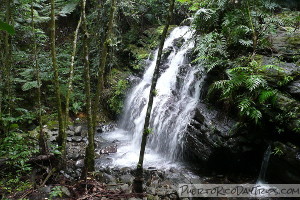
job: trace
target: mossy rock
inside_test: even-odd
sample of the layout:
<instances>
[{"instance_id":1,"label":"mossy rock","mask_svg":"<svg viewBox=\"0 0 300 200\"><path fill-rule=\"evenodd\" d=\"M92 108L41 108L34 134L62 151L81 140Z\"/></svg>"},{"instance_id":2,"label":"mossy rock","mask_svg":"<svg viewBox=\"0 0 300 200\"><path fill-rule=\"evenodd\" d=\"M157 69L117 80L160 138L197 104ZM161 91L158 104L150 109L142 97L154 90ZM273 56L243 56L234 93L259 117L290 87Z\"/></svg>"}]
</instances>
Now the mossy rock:
<instances>
[{"instance_id":1,"label":"mossy rock","mask_svg":"<svg viewBox=\"0 0 300 200\"><path fill-rule=\"evenodd\" d=\"M287 40L288 44L292 45L293 46L300 46L300 35L298 34L296 35L294 35L288 38Z\"/></svg>"}]
</instances>

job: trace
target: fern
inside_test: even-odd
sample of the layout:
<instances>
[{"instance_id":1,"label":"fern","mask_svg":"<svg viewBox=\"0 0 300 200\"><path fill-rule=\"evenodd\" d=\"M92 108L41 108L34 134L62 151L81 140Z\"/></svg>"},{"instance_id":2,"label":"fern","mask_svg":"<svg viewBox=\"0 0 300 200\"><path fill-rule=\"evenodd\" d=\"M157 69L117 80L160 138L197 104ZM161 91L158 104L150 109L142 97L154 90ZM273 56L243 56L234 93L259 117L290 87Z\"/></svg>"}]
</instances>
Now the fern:
<instances>
[{"instance_id":1,"label":"fern","mask_svg":"<svg viewBox=\"0 0 300 200\"><path fill-rule=\"evenodd\" d=\"M22 90L24 91L27 91L31 89L39 87L38 86L37 81L29 81L31 82L27 82L22 86Z\"/></svg>"},{"instance_id":2,"label":"fern","mask_svg":"<svg viewBox=\"0 0 300 200\"><path fill-rule=\"evenodd\" d=\"M247 87L250 91L254 91L256 89L260 87L264 87L267 83L265 79L264 79L262 75L250 75L246 81L245 79L245 83Z\"/></svg>"},{"instance_id":3,"label":"fern","mask_svg":"<svg viewBox=\"0 0 300 200\"><path fill-rule=\"evenodd\" d=\"M258 100L259 98L259 103L263 104L264 103L268 100L270 100L272 98L276 97L276 93L278 93L274 90L262 90L259 95Z\"/></svg>"},{"instance_id":4,"label":"fern","mask_svg":"<svg viewBox=\"0 0 300 200\"><path fill-rule=\"evenodd\" d=\"M249 108L253 102L252 101L252 100L248 98L245 98L243 99L239 102L238 107L239 108L241 112L243 112L248 109L249 109Z\"/></svg>"}]
</instances>

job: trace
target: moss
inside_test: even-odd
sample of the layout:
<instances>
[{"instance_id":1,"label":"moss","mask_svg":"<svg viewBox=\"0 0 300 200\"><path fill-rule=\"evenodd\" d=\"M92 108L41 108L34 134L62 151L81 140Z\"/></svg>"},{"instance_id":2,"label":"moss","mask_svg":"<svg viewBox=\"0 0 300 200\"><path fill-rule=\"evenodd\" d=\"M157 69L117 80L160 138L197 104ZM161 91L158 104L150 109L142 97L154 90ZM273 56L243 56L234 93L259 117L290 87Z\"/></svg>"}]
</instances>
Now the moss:
<instances>
[{"instance_id":1,"label":"moss","mask_svg":"<svg viewBox=\"0 0 300 200\"><path fill-rule=\"evenodd\" d=\"M263 63L263 60L264 56L259 54L256 54L254 57L254 59L258 64L260 67Z\"/></svg>"},{"instance_id":2,"label":"moss","mask_svg":"<svg viewBox=\"0 0 300 200\"><path fill-rule=\"evenodd\" d=\"M288 44L292 45L293 46L300 46L300 35L296 35L289 37L287 40Z\"/></svg>"}]
</instances>

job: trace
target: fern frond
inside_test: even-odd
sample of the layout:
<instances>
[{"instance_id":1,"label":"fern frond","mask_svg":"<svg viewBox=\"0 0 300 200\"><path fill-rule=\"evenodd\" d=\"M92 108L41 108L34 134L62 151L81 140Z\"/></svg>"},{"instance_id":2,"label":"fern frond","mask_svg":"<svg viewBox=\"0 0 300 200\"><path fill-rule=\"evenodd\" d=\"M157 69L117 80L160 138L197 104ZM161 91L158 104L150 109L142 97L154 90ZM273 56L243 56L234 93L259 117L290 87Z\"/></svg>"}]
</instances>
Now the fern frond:
<instances>
[{"instance_id":1,"label":"fern frond","mask_svg":"<svg viewBox=\"0 0 300 200\"><path fill-rule=\"evenodd\" d=\"M260 87L265 87L263 86L267 85L267 81L260 75L250 75L247 79L246 81L245 79L246 86L250 91L254 91L256 89Z\"/></svg>"},{"instance_id":2,"label":"fern frond","mask_svg":"<svg viewBox=\"0 0 300 200\"><path fill-rule=\"evenodd\" d=\"M243 99L239 102L238 107L239 108L241 112L243 112L248 109L251 105L252 104L252 100L248 98L245 98Z\"/></svg>"},{"instance_id":3,"label":"fern frond","mask_svg":"<svg viewBox=\"0 0 300 200\"><path fill-rule=\"evenodd\" d=\"M284 72L285 70L281 67L274 65L263 65L265 66L261 66L261 71L265 71L269 69L271 69L275 70L279 72Z\"/></svg>"},{"instance_id":4,"label":"fern frond","mask_svg":"<svg viewBox=\"0 0 300 200\"><path fill-rule=\"evenodd\" d=\"M277 93L276 90L262 90L260 94L259 95L258 100L259 98L259 103L263 104L264 103L268 100L275 97Z\"/></svg>"},{"instance_id":5,"label":"fern frond","mask_svg":"<svg viewBox=\"0 0 300 200\"><path fill-rule=\"evenodd\" d=\"M253 45L253 41L249 40L245 40L241 39L239 41L240 44L247 47L251 47Z\"/></svg>"}]
</instances>

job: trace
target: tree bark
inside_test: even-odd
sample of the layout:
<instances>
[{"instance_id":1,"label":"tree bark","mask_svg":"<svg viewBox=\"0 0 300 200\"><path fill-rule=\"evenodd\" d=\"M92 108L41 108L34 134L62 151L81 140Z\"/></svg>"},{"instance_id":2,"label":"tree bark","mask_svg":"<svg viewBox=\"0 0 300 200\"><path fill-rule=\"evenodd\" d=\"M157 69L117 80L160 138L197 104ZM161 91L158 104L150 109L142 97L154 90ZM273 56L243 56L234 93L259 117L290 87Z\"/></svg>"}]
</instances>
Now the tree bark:
<instances>
[{"instance_id":1,"label":"tree bark","mask_svg":"<svg viewBox=\"0 0 300 200\"><path fill-rule=\"evenodd\" d=\"M58 143L61 147L62 157L64 159L66 152L66 133L64 130L63 118L61 102L60 90L60 86L59 79L57 62L56 57L56 49L55 38L56 40L55 31L56 26L55 23L55 0L51 0L51 50L52 64L54 76L54 84L56 96L57 106L58 117L59 129Z\"/></svg>"},{"instance_id":2,"label":"tree bark","mask_svg":"<svg viewBox=\"0 0 300 200\"><path fill-rule=\"evenodd\" d=\"M2 112L2 105L3 99L4 81L3 76L4 78L4 52L2 51L0 51L0 63L1 61L0 66L0 128L1 126L0 131L0 136L4 130L3 131ZM4 38L3 35L2 31L0 34L0 48L3 49L4 49L4 46L2 38Z\"/></svg>"},{"instance_id":3,"label":"tree bark","mask_svg":"<svg viewBox=\"0 0 300 200\"><path fill-rule=\"evenodd\" d=\"M107 32L105 36L105 39L102 46L101 56L100 59L101 59L98 71L98 80L97 84L96 93L93 105L93 112L92 119L93 129L94 133L96 129L97 117L97 113L99 110L100 105L101 93L103 92L104 86L104 79L106 60L107 60L108 48L110 42L110 38L112 33L113 23L115 7L115 1L117 0L111 0L110 14L109 19Z\"/></svg>"},{"instance_id":4,"label":"tree bark","mask_svg":"<svg viewBox=\"0 0 300 200\"><path fill-rule=\"evenodd\" d=\"M170 0L169 11L164 29L162 35L159 47L157 60L155 68L153 75L150 92L149 95L149 100L147 109L143 131L141 146L139 160L137 165L136 174L133 187L134 187L135 192L141 193L142 191L142 185L143 181L142 177L143 173L143 165L145 149L147 141L148 136L151 131L150 122L151 113L153 104L153 100L156 93L156 91L155 90L159 74L159 70L161 62L161 58L164 44L169 26L173 17L174 3L175 0Z\"/></svg>"},{"instance_id":5,"label":"tree bark","mask_svg":"<svg viewBox=\"0 0 300 200\"><path fill-rule=\"evenodd\" d=\"M94 170L94 166L95 162L94 155L94 135L92 123L91 99L90 86L90 76L89 59L88 38L89 37L87 28L86 19L86 15L85 11L86 5L86 0L82 0L82 26L84 35L83 39L84 61L84 65L85 85L86 107L87 112L88 132L88 144L86 148L85 159L85 165L82 173L82 177L80 178L85 179L87 176L87 172L95 171Z\"/></svg>"},{"instance_id":6,"label":"tree bark","mask_svg":"<svg viewBox=\"0 0 300 200\"><path fill-rule=\"evenodd\" d=\"M73 48L73 49L71 57L70 71L69 73L68 88L66 98L65 118L64 124L66 129L68 123L69 111L70 97L72 93L72 86L74 78L74 65L77 48L78 35L82 20L82 19L81 15L77 25L76 29L74 33Z\"/></svg>"},{"instance_id":7,"label":"tree bark","mask_svg":"<svg viewBox=\"0 0 300 200\"><path fill-rule=\"evenodd\" d=\"M5 99L7 99L7 113L9 117L11 116L12 102L12 94L11 75L11 65L12 61L11 54L12 56L11 45L11 40L10 36L8 32L5 32L4 35L5 35L4 40L5 62L4 60L5 69L5 73L4 77L5 81ZM11 24L11 0L6 0L6 22L7 24ZM8 132L10 130L5 130L5 132ZM9 126L10 125L6 126L9 127Z\"/></svg>"},{"instance_id":8,"label":"tree bark","mask_svg":"<svg viewBox=\"0 0 300 200\"><path fill-rule=\"evenodd\" d=\"M34 1L32 0L31 5L31 17L32 23L33 43L33 53L35 69L35 73L38 87L37 88L37 104L38 114L39 134L39 141L40 153L43 154L43 155L48 153L47 143L46 142L43 130L42 117L42 112L41 93L41 87L40 68L38 63L37 54L37 49L36 36L34 18L34 12L33 5Z\"/></svg>"}]
</instances>

